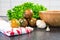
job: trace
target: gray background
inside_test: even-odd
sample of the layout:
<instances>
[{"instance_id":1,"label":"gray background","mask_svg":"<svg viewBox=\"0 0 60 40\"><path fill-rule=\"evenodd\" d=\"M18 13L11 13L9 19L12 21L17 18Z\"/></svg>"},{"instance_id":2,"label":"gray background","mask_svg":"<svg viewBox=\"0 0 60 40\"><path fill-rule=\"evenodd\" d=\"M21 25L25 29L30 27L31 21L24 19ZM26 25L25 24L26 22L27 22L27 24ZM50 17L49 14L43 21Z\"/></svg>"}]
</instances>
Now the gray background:
<instances>
[{"instance_id":1,"label":"gray background","mask_svg":"<svg viewBox=\"0 0 60 40\"><path fill-rule=\"evenodd\" d=\"M7 12L7 10L12 8L17 5L21 4L25 2L31 2L41 4L48 8L48 10L60 10L60 0L0 0L0 16L6 16Z\"/></svg>"}]
</instances>

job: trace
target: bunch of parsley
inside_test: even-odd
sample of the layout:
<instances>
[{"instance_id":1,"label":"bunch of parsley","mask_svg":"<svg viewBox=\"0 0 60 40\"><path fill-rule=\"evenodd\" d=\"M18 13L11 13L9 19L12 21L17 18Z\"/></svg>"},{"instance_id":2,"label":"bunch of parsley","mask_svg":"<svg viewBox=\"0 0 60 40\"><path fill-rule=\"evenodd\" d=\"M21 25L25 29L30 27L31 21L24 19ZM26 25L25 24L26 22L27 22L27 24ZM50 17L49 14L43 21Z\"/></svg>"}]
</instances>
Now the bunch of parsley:
<instances>
[{"instance_id":1,"label":"bunch of parsley","mask_svg":"<svg viewBox=\"0 0 60 40\"><path fill-rule=\"evenodd\" d=\"M24 17L23 14L24 16L24 11L27 9L31 9L33 12L33 17L37 19L39 18L39 11L46 11L48 9L42 5L36 4L29 2L25 2L27 3L24 3L20 5L14 6L15 7L7 11L7 15L9 20L13 19L16 18L14 19L19 19Z\"/></svg>"}]
</instances>

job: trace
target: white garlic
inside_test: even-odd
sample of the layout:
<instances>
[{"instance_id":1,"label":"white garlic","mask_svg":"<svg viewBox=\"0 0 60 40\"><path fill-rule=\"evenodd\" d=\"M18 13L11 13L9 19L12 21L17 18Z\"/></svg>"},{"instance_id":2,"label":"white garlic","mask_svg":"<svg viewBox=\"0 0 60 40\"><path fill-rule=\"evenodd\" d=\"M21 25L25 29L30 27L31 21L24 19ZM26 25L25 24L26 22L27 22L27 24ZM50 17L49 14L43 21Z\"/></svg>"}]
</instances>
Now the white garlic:
<instances>
[{"instance_id":1,"label":"white garlic","mask_svg":"<svg viewBox=\"0 0 60 40\"><path fill-rule=\"evenodd\" d=\"M46 23L42 20L37 20L36 23L37 27L40 28L45 28L46 27Z\"/></svg>"},{"instance_id":2,"label":"white garlic","mask_svg":"<svg viewBox=\"0 0 60 40\"><path fill-rule=\"evenodd\" d=\"M50 31L50 28L48 27L47 26L46 31Z\"/></svg>"}]
</instances>

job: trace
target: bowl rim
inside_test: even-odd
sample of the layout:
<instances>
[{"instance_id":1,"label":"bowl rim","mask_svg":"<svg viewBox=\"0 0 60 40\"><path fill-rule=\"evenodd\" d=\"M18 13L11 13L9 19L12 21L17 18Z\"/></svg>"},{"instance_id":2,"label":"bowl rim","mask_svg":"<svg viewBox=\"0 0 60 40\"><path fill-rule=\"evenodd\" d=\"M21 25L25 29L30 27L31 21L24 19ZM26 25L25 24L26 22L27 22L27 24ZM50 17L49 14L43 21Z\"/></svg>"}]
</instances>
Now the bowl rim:
<instances>
[{"instance_id":1,"label":"bowl rim","mask_svg":"<svg viewBox=\"0 0 60 40\"><path fill-rule=\"evenodd\" d=\"M48 10L46 11L39 11L39 13L60 13L60 10Z\"/></svg>"}]
</instances>

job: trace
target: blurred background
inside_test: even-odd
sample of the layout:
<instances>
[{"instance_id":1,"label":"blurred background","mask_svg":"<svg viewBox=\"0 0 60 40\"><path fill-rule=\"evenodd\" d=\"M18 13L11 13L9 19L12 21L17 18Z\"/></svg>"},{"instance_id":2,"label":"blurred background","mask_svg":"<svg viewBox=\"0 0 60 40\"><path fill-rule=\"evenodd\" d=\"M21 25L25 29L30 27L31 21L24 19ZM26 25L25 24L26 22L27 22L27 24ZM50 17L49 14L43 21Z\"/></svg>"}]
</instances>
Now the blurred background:
<instances>
[{"instance_id":1,"label":"blurred background","mask_svg":"<svg viewBox=\"0 0 60 40\"><path fill-rule=\"evenodd\" d=\"M0 16L6 16L7 12L7 10L13 8L14 6L19 5L25 2L31 2L41 4L45 6L45 8L46 6L48 10L60 10L60 0L0 0Z\"/></svg>"}]
</instances>

